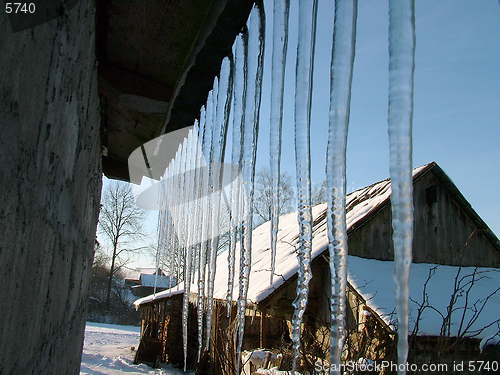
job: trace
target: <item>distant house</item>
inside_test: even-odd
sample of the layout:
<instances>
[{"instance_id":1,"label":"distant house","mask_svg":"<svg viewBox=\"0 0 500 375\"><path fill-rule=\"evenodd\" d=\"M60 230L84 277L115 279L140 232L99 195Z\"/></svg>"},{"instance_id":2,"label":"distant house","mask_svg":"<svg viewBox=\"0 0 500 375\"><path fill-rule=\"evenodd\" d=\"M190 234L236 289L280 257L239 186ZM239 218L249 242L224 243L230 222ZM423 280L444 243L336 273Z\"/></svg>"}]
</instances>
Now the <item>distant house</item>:
<instances>
[{"instance_id":1,"label":"distant house","mask_svg":"<svg viewBox=\"0 0 500 375\"><path fill-rule=\"evenodd\" d=\"M435 162L413 170L415 219L413 247L414 251L410 291L410 316L413 332L411 337L410 362L419 363L460 358L474 360L481 358L479 340L493 336L500 331L499 317L500 305L500 242L474 210L449 178ZM344 359L394 360L396 328L394 309L393 254L389 180L385 180L349 194L347 198L347 220L349 253L348 266L348 301L346 322L348 335L344 348ZM243 349L269 348L284 353L283 367L290 358L290 323L293 312L292 302L296 296L298 235L297 212L280 217L275 276L270 285L270 226L267 222L253 231L253 248ZM312 279L310 283L309 302L305 313L302 340L305 355L299 360L304 371L313 369L316 361L326 362L329 356L330 297L331 293L326 215L326 203L313 207ZM182 283L175 288L135 301L136 306L143 310L143 339L153 332L162 344L159 354L163 362L183 363L182 348L171 344L183 340L179 323L183 291ZM215 298L211 354L215 373L221 373L219 368L232 365L230 360L219 355L231 342L230 335L234 333L235 305L231 310L231 318L226 317L226 302L228 270L226 253L218 257L214 294ZM195 366L197 324L194 302L190 310L190 326L188 366ZM238 299L236 286L233 291L233 302ZM189 301L195 301L197 297L193 292ZM194 284L190 291L197 291Z\"/></svg>"},{"instance_id":2,"label":"distant house","mask_svg":"<svg viewBox=\"0 0 500 375\"><path fill-rule=\"evenodd\" d=\"M125 278L125 284L130 286L132 295L137 298L147 296L154 293L156 285L156 292L165 290L170 288L176 284L176 277L173 277L166 274L158 267L158 273L156 268L139 268L131 271Z\"/></svg>"},{"instance_id":3,"label":"distant house","mask_svg":"<svg viewBox=\"0 0 500 375\"><path fill-rule=\"evenodd\" d=\"M148 267L140 267L135 269L130 269L124 278L127 285L140 285L140 277L142 274L147 275L156 275L158 269L158 274L161 275L165 276L166 274L160 269L162 268Z\"/></svg>"}]
</instances>

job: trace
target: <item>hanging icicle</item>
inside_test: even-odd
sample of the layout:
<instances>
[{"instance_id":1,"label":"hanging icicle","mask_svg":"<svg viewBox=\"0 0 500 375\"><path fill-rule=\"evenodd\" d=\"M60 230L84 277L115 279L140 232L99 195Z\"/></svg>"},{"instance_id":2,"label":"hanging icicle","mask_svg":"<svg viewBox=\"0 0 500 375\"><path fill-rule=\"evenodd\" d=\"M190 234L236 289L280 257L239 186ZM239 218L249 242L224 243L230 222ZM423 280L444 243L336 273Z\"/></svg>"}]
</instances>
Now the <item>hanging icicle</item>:
<instances>
[{"instance_id":1,"label":"hanging icicle","mask_svg":"<svg viewBox=\"0 0 500 375\"><path fill-rule=\"evenodd\" d=\"M208 173L210 189L209 202L209 212L210 230L208 239L207 278L207 295L206 328L207 342L205 348L208 350L210 346L210 338L212 322L213 309L211 308L213 304L213 285L211 281L215 272L215 261L218 243L218 237L216 234L219 227L219 218L215 212L218 207L218 202L215 198L216 182L215 177L217 174L215 170L216 164L215 160L218 149L218 141L217 137L220 132L220 124L217 124L217 108L219 80L217 76L214 81L213 96L207 100L212 101L212 108L211 115L212 119L211 134L211 143Z\"/></svg>"},{"instance_id":2,"label":"hanging icicle","mask_svg":"<svg viewBox=\"0 0 500 375\"><path fill-rule=\"evenodd\" d=\"M159 214L163 212L165 213L167 219L164 227L160 229L164 236L164 251L162 259L162 264L167 268L166 270L171 279L175 277L174 259L174 255L173 251L174 245L173 241L174 237L174 230L171 212L171 208L168 207L166 198L167 194L166 191L170 192L171 186L171 179L170 177L172 162L170 162L166 170L161 183L161 193L162 197L160 209Z\"/></svg>"},{"instance_id":3,"label":"hanging icicle","mask_svg":"<svg viewBox=\"0 0 500 375\"><path fill-rule=\"evenodd\" d=\"M217 97L214 89L214 116L213 137L211 152L209 174L212 191L211 217L212 229L210 239L210 260L208 269L208 273L207 312L206 328L208 345L207 350L209 347L209 340L211 332L213 309L213 295L219 242L220 232L220 224L221 206L224 202L222 197L223 193L223 171L222 164L224 157L226 144L228 123L233 91L233 65L230 59L226 58L222 63L220 80L217 89ZM218 85L214 84L214 88Z\"/></svg>"},{"instance_id":4,"label":"hanging icicle","mask_svg":"<svg viewBox=\"0 0 500 375\"><path fill-rule=\"evenodd\" d=\"M207 163L209 160L205 158L208 141L205 107L202 107L200 118L200 143L202 150L199 154L200 162L200 183L201 189L200 193L201 205L201 235L199 249L198 282L198 309L197 313L198 331L198 361L200 361L203 344L203 315L206 307L205 304L206 300L205 279L208 255L208 243L207 239L210 231L208 216L208 202L209 196L208 192L209 188L208 179L208 167Z\"/></svg>"},{"instance_id":5,"label":"hanging icicle","mask_svg":"<svg viewBox=\"0 0 500 375\"><path fill-rule=\"evenodd\" d=\"M161 257L165 234L164 230L166 223L166 217L167 211L161 209L164 205L162 182L164 181L160 181L160 187L158 191L158 204L160 208L157 225L157 237L158 237L156 253L155 269L156 269L154 282L153 295L156 295L158 277Z\"/></svg>"},{"instance_id":6,"label":"hanging icicle","mask_svg":"<svg viewBox=\"0 0 500 375\"><path fill-rule=\"evenodd\" d=\"M406 374L406 363L408 352L408 334L409 312L408 308L409 288L409 276L412 259L413 219L412 142L413 90L414 59L415 51L415 37L414 0L390 0L389 5L389 110L388 114L390 153L390 171L392 192L391 197L394 250L394 272L396 307L398 322L398 374Z\"/></svg>"},{"instance_id":7,"label":"hanging icicle","mask_svg":"<svg viewBox=\"0 0 500 375\"><path fill-rule=\"evenodd\" d=\"M279 219L279 197L280 175L281 143L283 110L284 85L288 37L288 29L290 0L274 0L273 17L273 45L271 87L270 130L270 163L271 185L271 225L270 229L271 241L271 266L270 283L272 286L275 269L276 247Z\"/></svg>"},{"instance_id":8,"label":"hanging icicle","mask_svg":"<svg viewBox=\"0 0 500 375\"><path fill-rule=\"evenodd\" d=\"M243 135L243 148L242 171L244 191L243 205L242 236L240 262L240 277L238 307L237 367L238 375L241 358L241 351L244 333L246 304L251 263L252 225L255 167L259 122L263 71L265 26L265 17L263 3L259 1L251 12L248 23L248 60L247 89L244 126L241 131Z\"/></svg>"},{"instance_id":9,"label":"hanging icicle","mask_svg":"<svg viewBox=\"0 0 500 375\"><path fill-rule=\"evenodd\" d=\"M202 200L201 204L202 228L200 243L200 261L198 271L198 342L199 346L198 351L198 361L201 357L201 353L203 344L203 316L205 309L209 310L206 304L206 274L208 266L210 241L209 240L211 229L211 221L209 217L210 213L210 193L211 189L209 184L210 153L212 138L211 133L213 116L212 115L212 102L210 92L206 107L202 107L200 118L202 133L202 137L200 140L202 147L201 161L202 165L200 172L201 185L203 189L201 193ZM204 347L208 347L208 337Z\"/></svg>"},{"instance_id":10,"label":"hanging icicle","mask_svg":"<svg viewBox=\"0 0 500 375\"><path fill-rule=\"evenodd\" d=\"M311 263L312 221L310 173L310 124L312 93L312 84L314 60L314 50L316 34L317 0L299 1L299 37L297 51L295 100L295 144L298 203L299 241L300 248L298 253L299 263L297 287L297 296L293 303L295 309L292 321L293 358L292 373L294 375L300 351L301 329L302 319L307 305L309 288L309 282L311 278L310 261Z\"/></svg>"},{"instance_id":11,"label":"hanging icicle","mask_svg":"<svg viewBox=\"0 0 500 375\"><path fill-rule=\"evenodd\" d=\"M177 218L181 216L181 207L179 204L175 204L175 202L179 202L181 198L180 196L182 189L182 182L180 172L181 159L182 149L182 144L180 144L178 150L176 154L175 162L172 179L174 184L173 190L174 194L170 197L172 204L168 205L174 207L174 217ZM175 222L174 226L176 234L176 238L175 245L176 252L175 256L177 261L176 267L177 275L177 280L183 280L183 274L182 270L183 266L184 253L183 249L182 230L178 222Z\"/></svg>"},{"instance_id":12,"label":"hanging icicle","mask_svg":"<svg viewBox=\"0 0 500 375\"><path fill-rule=\"evenodd\" d=\"M246 28L235 40L234 57L235 72L234 77L234 97L232 145L231 166L231 181L234 181L241 172L242 166L242 155L243 133L241 132L245 119L245 115L247 83L248 32ZM230 220L229 237L228 260L228 286L226 298L227 306L227 316L229 317L232 303L236 246L239 236L240 221L239 219L241 210L242 198L241 184L237 183L232 183L230 193Z\"/></svg>"},{"instance_id":13,"label":"hanging icicle","mask_svg":"<svg viewBox=\"0 0 500 375\"><path fill-rule=\"evenodd\" d=\"M191 225L192 223L192 219L191 215L192 209L191 205L193 200L191 194L193 190L193 182L191 177L193 168L192 164L194 160L192 153L192 146L193 130L183 144L186 151L184 155L184 167L182 173L184 176L184 190L183 199L181 202L186 208L184 218L188 220L185 224L187 230L185 246L186 248L186 256L184 266L184 285L183 304L182 319L184 366L184 373L187 368L188 322L189 305L192 265L192 259L194 247L191 243L193 232Z\"/></svg>"},{"instance_id":14,"label":"hanging icicle","mask_svg":"<svg viewBox=\"0 0 500 375\"><path fill-rule=\"evenodd\" d=\"M346 161L347 139L350 109L351 88L355 50L357 7L357 0L335 1L334 35L332 51L330 104L329 119L329 130L326 169L327 173L328 201L327 215L328 227L331 280L331 317L330 374L341 375L341 357L345 334L347 270L348 245L346 223Z\"/></svg>"},{"instance_id":15,"label":"hanging icicle","mask_svg":"<svg viewBox=\"0 0 500 375\"><path fill-rule=\"evenodd\" d=\"M198 345L197 362L200 362L203 345L203 319L205 304L205 279L206 251L207 224L206 205L208 183L207 174L206 162L203 155L203 130L200 125L199 131L200 137L197 145L196 160L196 197L198 198L197 205L197 231L199 240L196 245L198 261L198 268L197 293L198 297L197 304ZM204 127L204 107L200 116L200 124L203 123Z\"/></svg>"}]
</instances>

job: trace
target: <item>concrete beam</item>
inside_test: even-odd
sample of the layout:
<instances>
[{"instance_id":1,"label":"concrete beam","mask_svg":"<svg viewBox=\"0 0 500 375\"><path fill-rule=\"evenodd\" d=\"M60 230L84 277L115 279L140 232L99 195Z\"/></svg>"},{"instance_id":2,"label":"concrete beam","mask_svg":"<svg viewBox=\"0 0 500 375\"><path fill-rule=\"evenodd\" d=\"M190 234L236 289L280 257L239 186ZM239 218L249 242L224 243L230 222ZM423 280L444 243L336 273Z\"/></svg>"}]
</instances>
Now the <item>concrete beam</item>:
<instances>
[{"instance_id":1,"label":"concrete beam","mask_svg":"<svg viewBox=\"0 0 500 375\"><path fill-rule=\"evenodd\" d=\"M2 281L0 292L0 374L78 374L80 366L97 221L98 217L101 185L101 155L95 48L95 3L91 0L80 0L72 10L51 21L33 28L13 33L4 11L0 15L0 65L3 69L0 73L0 182L0 273Z\"/></svg>"}]
</instances>

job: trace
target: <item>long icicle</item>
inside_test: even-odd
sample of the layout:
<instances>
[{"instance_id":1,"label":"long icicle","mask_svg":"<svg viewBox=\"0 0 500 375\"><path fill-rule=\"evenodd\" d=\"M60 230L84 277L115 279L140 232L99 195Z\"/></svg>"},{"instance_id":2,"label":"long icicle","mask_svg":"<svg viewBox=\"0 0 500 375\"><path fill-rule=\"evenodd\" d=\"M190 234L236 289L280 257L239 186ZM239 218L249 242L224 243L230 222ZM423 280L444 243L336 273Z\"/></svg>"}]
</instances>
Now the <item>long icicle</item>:
<instances>
[{"instance_id":1,"label":"long icicle","mask_svg":"<svg viewBox=\"0 0 500 375\"><path fill-rule=\"evenodd\" d=\"M205 309L205 277L207 258L208 235L209 231L208 208L208 200L209 192L208 179L208 169L207 160L204 155L208 143L207 138L206 114L205 107L202 107L200 115L200 150L199 154L200 174L200 195L201 215L202 219L201 224L201 230L199 250L198 285L198 310L197 314L198 328L198 362L200 361L203 344L203 316Z\"/></svg>"},{"instance_id":2,"label":"long icicle","mask_svg":"<svg viewBox=\"0 0 500 375\"><path fill-rule=\"evenodd\" d=\"M310 123L312 96L312 84L314 60L314 52L316 32L317 6L317 0L301 0L299 4L299 37L297 51L295 100L295 137L296 171L298 199L299 244L300 248L298 253L299 263L297 287L297 296L293 303L295 309L292 321L292 331L293 353L292 374L295 373L297 362L300 352L301 328L303 316L307 305L309 288L309 282L311 278L310 264L311 260L312 234L311 188L310 179Z\"/></svg>"},{"instance_id":3,"label":"long icicle","mask_svg":"<svg viewBox=\"0 0 500 375\"><path fill-rule=\"evenodd\" d=\"M229 58L225 58L222 64L217 97L214 96L214 104L217 106L214 109L214 119L213 138L216 143L212 145L212 151L210 173L213 203L212 208L212 232L210 240L210 261L208 277L207 309L207 340L210 340L212 324L213 308L213 296L216 268L216 264L220 233L220 224L222 184L223 171L222 164L225 152L229 114L232 98L233 86L232 88L233 79L232 75L233 71L232 64Z\"/></svg>"},{"instance_id":4,"label":"long icicle","mask_svg":"<svg viewBox=\"0 0 500 375\"><path fill-rule=\"evenodd\" d=\"M155 274L155 278L153 292L154 299L155 297L157 288L157 284L161 257L163 244L164 240L166 211L163 209L163 199L164 195L161 187L162 185L162 180L159 183L160 188L158 190L158 204L160 208L159 210L157 226L157 236L158 240L157 243L156 256L155 267L156 269Z\"/></svg>"},{"instance_id":5,"label":"long icicle","mask_svg":"<svg viewBox=\"0 0 500 375\"><path fill-rule=\"evenodd\" d=\"M327 173L328 201L327 215L328 227L331 280L331 310L330 375L341 375L341 356L346 333L345 329L346 307L347 263L348 245L346 223L346 156L351 94L351 88L355 51L357 7L357 0L335 0L334 36L332 50L330 103L329 118L329 128L326 169Z\"/></svg>"},{"instance_id":6,"label":"long icicle","mask_svg":"<svg viewBox=\"0 0 500 375\"><path fill-rule=\"evenodd\" d=\"M177 284L178 280L176 275L175 260L175 253L174 249L175 241L175 230L172 215L172 208L167 203L167 192L172 193L173 189L172 178L173 160L169 164L169 165L164 174L165 178L162 182L163 190L163 210L168 211L167 216L168 219L167 224L165 231L167 237L166 242L166 253L164 256L168 263L168 271L171 279L175 279Z\"/></svg>"},{"instance_id":7,"label":"long icicle","mask_svg":"<svg viewBox=\"0 0 500 375\"><path fill-rule=\"evenodd\" d=\"M213 194L214 188L212 178L212 170L214 163L214 146L215 138L214 134L218 131L214 130L216 126L216 112L217 104L218 78L217 76L214 81L214 86L207 99L206 122L207 129L206 140L208 142L206 154L207 160L208 195L207 198L207 210L205 213L208 217L208 226L206 246L206 276L205 285L207 290L207 294L205 299L206 317L206 334L205 349L209 350L210 340L212 309L210 294L207 281L211 280L211 274L212 270L211 266L212 252L212 233L214 232L215 220L213 213L214 207Z\"/></svg>"},{"instance_id":8,"label":"long icicle","mask_svg":"<svg viewBox=\"0 0 500 375\"><path fill-rule=\"evenodd\" d=\"M181 215L181 207L178 203L180 200L180 193L182 188L182 184L180 172L180 164L182 149L182 144L180 144L177 151L175 159L175 164L173 172L173 181L175 185L171 199L172 205L174 208L174 218L179 218ZM177 263L176 265L177 281L183 279L183 263L184 255L182 245L182 234L180 226L177 220L174 225L176 234L176 253L175 255Z\"/></svg>"},{"instance_id":9,"label":"long icicle","mask_svg":"<svg viewBox=\"0 0 500 375\"><path fill-rule=\"evenodd\" d=\"M245 120L245 111L247 84L247 65L248 43L248 32L246 27L237 38L234 49L235 72L234 77L234 98L232 143L231 170L232 174L231 181L235 181L237 175L241 173L242 163L242 154L243 134L241 130ZM227 316L230 317L230 312L233 296L234 277L235 255L240 225L239 218L241 215L241 191L239 183L232 183L230 192L231 208L228 257L228 286L226 298L227 306Z\"/></svg>"},{"instance_id":10,"label":"long icicle","mask_svg":"<svg viewBox=\"0 0 500 375\"><path fill-rule=\"evenodd\" d=\"M264 7L262 1L257 1L248 21L249 25L248 55L247 98L244 129L242 129L244 139L242 172L244 188L242 232L240 263L240 278L238 304L238 325L237 348L237 374L239 374L245 322L245 315L251 265L252 226L255 168L259 123L264 53L265 20Z\"/></svg>"},{"instance_id":11,"label":"long icicle","mask_svg":"<svg viewBox=\"0 0 500 375\"><path fill-rule=\"evenodd\" d=\"M394 272L396 307L398 322L398 374L402 375L406 374L406 363L408 354L409 294L409 276L412 258L413 222L413 190L412 167L412 128L413 106L413 89L415 42L415 17L413 0L389 0L389 107L388 116L390 151L390 171L392 192L391 197L394 250Z\"/></svg>"},{"instance_id":12,"label":"long icicle","mask_svg":"<svg viewBox=\"0 0 500 375\"><path fill-rule=\"evenodd\" d=\"M184 143L186 151L184 155L184 168L183 173L185 177L185 182L184 197L182 204L186 206L186 213L184 217L187 222L184 223L186 228L186 255L184 269L184 288L183 301L182 320L184 363L184 373L187 368L188 330L189 302L191 281L192 265L192 259L194 248L192 244L193 231L191 226L193 219L191 214L192 210L191 206L192 202L193 182L191 177L193 170L193 133L192 129Z\"/></svg>"},{"instance_id":13,"label":"long icicle","mask_svg":"<svg viewBox=\"0 0 500 375\"><path fill-rule=\"evenodd\" d=\"M206 291L206 276L209 258L211 227L212 223L209 216L211 211L211 204L210 200L211 190L209 179L210 169L210 153L212 138L213 114L212 116L213 107L212 92L210 92L206 105L205 116L205 129L203 141L203 153L206 163L206 167L202 170L205 183L206 194L203 198L203 240L201 248L201 258L200 273L198 287L202 297L203 311L208 310ZM209 337L206 337L204 348L207 349L208 345Z\"/></svg>"},{"instance_id":14,"label":"long icicle","mask_svg":"<svg viewBox=\"0 0 500 375\"><path fill-rule=\"evenodd\" d=\"M281 144L283 109L284 85L288 37L289 10L290 4L290 0L274 0L273 17L273 40L271 94L270 121L270 163L271 185L271 227L270 231L271 241L271 266L270 283L272 286L275 269L276 248L279 219L279 196L280 174Z\"/></svg>"}]
</instances>

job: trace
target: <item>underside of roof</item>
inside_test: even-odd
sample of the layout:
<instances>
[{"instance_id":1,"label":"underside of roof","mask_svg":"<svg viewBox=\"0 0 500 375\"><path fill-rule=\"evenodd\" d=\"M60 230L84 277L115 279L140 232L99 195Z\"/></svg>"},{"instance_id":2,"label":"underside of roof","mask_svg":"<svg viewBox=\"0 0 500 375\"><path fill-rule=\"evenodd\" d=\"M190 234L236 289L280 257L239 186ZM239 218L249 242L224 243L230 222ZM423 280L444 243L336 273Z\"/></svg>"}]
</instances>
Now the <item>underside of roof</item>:
<instances>
[{"instance_id":1,"label":"underside of roof","mask_svg":"<svg viewBox=\"0 0 500 375\"><path fill-rule=\"evenodd\" d=\"M129 181L127 158L136 148L158 136L193 124L212 87L214 78L219 74L222 60L229 55L235 38L245 25L254 0L194 0L189 2L165 0L99 0L97 4L96 50L98 62L98 78L101 113L101 130L103 149L103 171L107 177Z\"/></svg>"}]
</instances>

